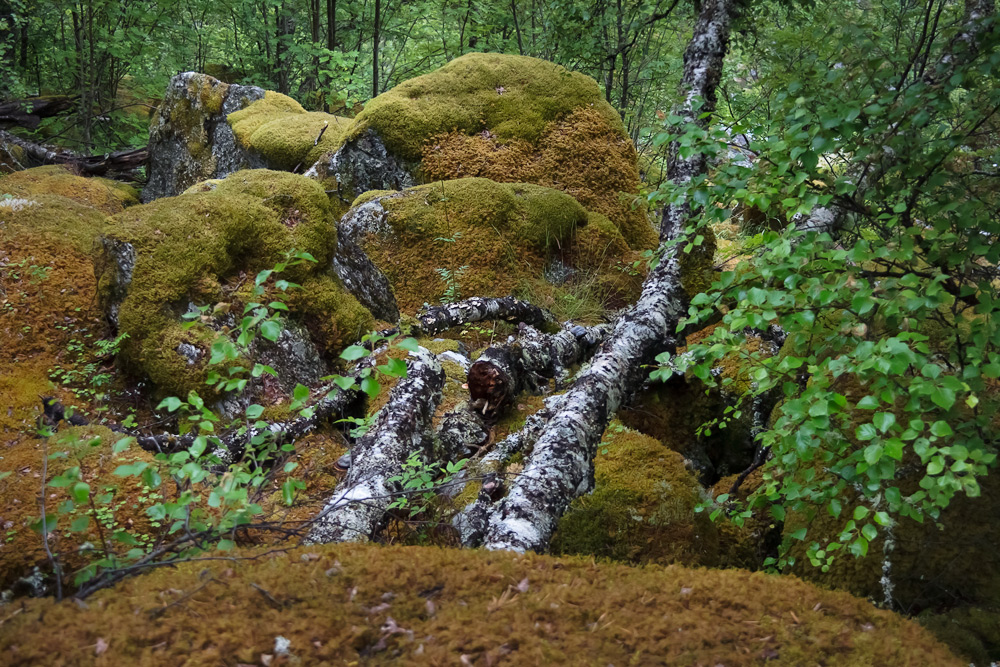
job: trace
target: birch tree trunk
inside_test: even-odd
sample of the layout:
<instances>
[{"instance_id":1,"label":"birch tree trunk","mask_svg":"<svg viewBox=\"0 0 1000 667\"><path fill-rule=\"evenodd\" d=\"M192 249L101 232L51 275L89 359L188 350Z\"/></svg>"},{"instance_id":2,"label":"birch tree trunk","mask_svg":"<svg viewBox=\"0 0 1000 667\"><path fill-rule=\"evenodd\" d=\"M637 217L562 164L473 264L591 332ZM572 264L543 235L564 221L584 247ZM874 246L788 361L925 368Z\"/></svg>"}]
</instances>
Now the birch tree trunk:
<instances>
[{"instance_id":1,"label":"birch tree trunk","mask_svg":"<svg viewBox=\"0 0 1000 667\"><path fill-rule=\"evenodd\" d=\"M523 472L513 482L510 490L488 517L484 543L487 549L546 551L557 522L572 499L593 487L593 460L596 448L610 418L640 383L643 375L642 365L651 361L657 352L674 345L672 334L687 305L680 283L680 269L677 245L669 243L680 238L693 213L688 202L666 208L661 225L660 262L645 281L639 301L619 320L612 335L574 383L536 441ZM701 115L714 109L715 94L728 44L730 24L735 4L733 0L707 0L703 4L684 58L685 63L681 86L682 100L673 113L688 122L704 126L708 121ZM705 172L707 160L701 154L682 159L673 145L668 176L680 185Z\"/></svg>"}]
</instances>

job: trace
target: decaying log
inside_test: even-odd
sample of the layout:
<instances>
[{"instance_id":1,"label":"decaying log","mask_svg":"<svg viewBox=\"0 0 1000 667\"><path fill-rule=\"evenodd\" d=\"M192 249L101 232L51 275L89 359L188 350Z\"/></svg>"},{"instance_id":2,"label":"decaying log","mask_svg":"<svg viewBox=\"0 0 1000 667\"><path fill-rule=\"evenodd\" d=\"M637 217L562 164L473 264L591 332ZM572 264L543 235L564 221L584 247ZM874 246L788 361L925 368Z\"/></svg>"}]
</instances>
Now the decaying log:
<instances>
[{"instance_id":1,"label":"decaying log","mask_svg":"<svg viewBox=\"0 0 1000 667\"><path fill-rule=\"evenodd\" d=\"M29 164L19 165L23 167L57 164L70 166L85 175L96 176L112 173L126 175L145 164L147 159L147 151L146 147L106 154L83 156L70 151L54 150L43 145L27 141L0 129L0 145L16 146L23 150Z\"/></svg>"},{"instance_id":2,"label":"decaying log","mask_svg":"<svg viewBox=\"0 0 1000 667\"><path fill-rule=\"evenodd\" d=\"M474 297L453 303L426 308L416 316L419 323L419 331L415 331L413 335L432 335L452 327L488 320L499 320L536 326L555 323L555 319L549 311L510 296L500 298L482 297Z\"/></svg>"},{"instance_id":3,"label":"decaying log","mask_svg":"<svg viewBox=\"0 0 1000 667\"><path fill-rule=\"evenodd\" d=\"M387 404L379 413L373 426L354 446L351 468L334 495L315 519L307 539L308 544L367 540L379 526L392 499L393 488L388 479L402 472L402 464L410 453L420 448L425 430L429 425L444 384L444 373L436 357L423 347L408 357L407 377L399 381L390 392Z\"/></svg>"},{"instance_id":4,"label":"decaying log","mask_svg":"<svg viewBox=\"0 0 1000 667\"><path fill-rule=\"evenodd\" d=\"M53 117L61 113L76 109L79 97L63 95L52 95L18 100L13 100L0 103L0 123L7 124L12 124L30 129L36 129L43 118Z\"/></svg>"},{"instance_id":5,"label":"decaying log","mask_svg":"<svg viewBox=\"0 0 1000 667\"><path fill-rule=\"evenodd\" d=\"M679 280L680 267L675 242L682 236L693 215L688 202L668 206L661 223L661 261L645 280L639 301L620 318L612 335L565 395L562 407L552 416L537 439L523 472L514 479L511 489L490 514L483 544L487 549L546 550L557 523L571 500L593 487L593 460L597 445L608 422L630 392L639 385L644 374L642 365L650 362L658 351L671 348L675 326L686 310L686 299ZM708 119L702 114L714 110L715 90L721 73L735 3L731 0L706 0L702 6L684 57L684 71L681 84L683 99L673 113L688 122L704 127ZM702 154L681 158L677 146L672 144L669 177L682 186L704 172L707 162Z\"/></svg>"},{"instance_id":6,"label":"decaying log","mask_svg":"<svg viewBox=\"0 0 1000 667\"><path fill-rule=\"evenodd\" d=\"M500 474L501 468L510 457L531 447L542 432L551 416L560 410L565 399L565 395L555 395L547 398L544 407L528 417L524 426L493 446L487 454L464 471L466 479L478 477L481 481L480 491L476 500L463 509L454 517L452 524L458 532L460 541L463 546L472 547L480 546L497 500L502 496L504 489L504 481ZM457 490L454 495L460 494L461 490Z\"/></svg>"},{"instance_id":7,"label":"decaying log","mask_svg":"<svg viewBox=\"0 0 1000 667\"><path fill-rule=\"evenodd\" d=\"M467 380L471 396L489 421L495 421L516 396L526 389L537 391L540 385L549 379L564 380L568 373L566 369L584 359L611 331L611 325L600 325L592 328L570 325L554 335L544 334L529 326L522 325L516 338L506 344L487 348L470 367Z\"/></svg>"}]
</instances>

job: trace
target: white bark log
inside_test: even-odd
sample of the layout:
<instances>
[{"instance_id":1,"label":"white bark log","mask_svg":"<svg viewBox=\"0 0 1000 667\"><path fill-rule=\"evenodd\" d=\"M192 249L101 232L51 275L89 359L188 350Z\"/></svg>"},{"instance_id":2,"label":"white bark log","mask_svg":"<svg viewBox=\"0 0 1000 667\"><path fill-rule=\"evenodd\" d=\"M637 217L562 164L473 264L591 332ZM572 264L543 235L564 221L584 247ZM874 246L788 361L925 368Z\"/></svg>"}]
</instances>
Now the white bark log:
<instances>
[{"instance_id":1,"label":"white bark log","mask_svg":"<svg viewBox=\"0 0 1000 667\"><path fill-rule=\"evenodd\" d=\"M437 358L423 347L409 356L407 377L399 381L391 390L388 402L378 414L374 426L356 443L352 453L352 465L346 477L315 520L307 538L307 543L324 543L368 540L381 524L395 490L388 479L401 473L403 463L412 451L419 449L441 395L445 375Z\"/></svg>"}]
</instances>

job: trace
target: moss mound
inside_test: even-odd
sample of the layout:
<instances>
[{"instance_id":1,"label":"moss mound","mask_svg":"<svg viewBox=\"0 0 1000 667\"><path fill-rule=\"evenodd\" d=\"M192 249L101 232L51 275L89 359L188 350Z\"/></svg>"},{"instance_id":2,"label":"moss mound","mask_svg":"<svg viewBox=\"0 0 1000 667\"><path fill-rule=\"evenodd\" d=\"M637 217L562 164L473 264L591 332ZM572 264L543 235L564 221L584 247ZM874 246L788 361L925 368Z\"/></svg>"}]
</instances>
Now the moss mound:
<instances>
[{"instance_id":1,"label":"moss mound","mask_svg":"<svg viewBox=\"0 0 1000 667\"><path fill-rule=\"evenodd\" d=\"M120 212L128 206L139 203L138 192L130 186L108 179L96 177L83 177L76 175L66 167L58 165L50 165L16 172L5 177L0 181L0 194L10 194L16 197L29 198L34 195L57 195L98 210L107 215L112 215Z\"/></svg>"},{"instance_id":2,"label":"moss mound","mask_svg":"<svg viewBox=\"0 0 1000 667\"><path fill-rule=\"evenodd\" d=\"M704 499L702 486L685 467L684 458L653 438L627 428L617 421L612 421L599 446L594 468L596 485L593 492L574 501L560 522L552 544L553 554L587 554L635 563L715 564L719 561L717 528L704 513L695 514L695 507Z\"/></svg>"},{"instance_id":3,"label":"moss mound","mask_svg":"<svg viewBox=\"0 0 1000 667\"><path fill-rule=\"evenodd\" d=\"M263 98L238 111L231 114L226 119L241 145L262 157L271 168L286 170L311 166L324 154L336 149L350 120L321 112L308 112L292 98L268 90Z\"/></svg>"},{"instance_id":4,"label":"moss mound","mask_svg":"<svg viewBox=\"0 0 1000 667\"><path fill-rule=\"evenodd\" d=\"M390 281L401 309L412 312L421 306L429 296L443 293L447 286L438 269L452 271L461 296L502 296L511 293L531 277L540 276L547 259L569 240L578 225L587 224L587 212L574 199L563 193L531 184L501 184L487 179L469 178L418 186L397 194L371 193L358 198L355 205L377 198L387 214L386 221L392 233L368 232L364 242L365 250Z\"/></svg>"},{"instance_id":5,"label":"moss mound","mask_svg":"<svg viewBox=\"0 0 1000 667\"><path fill-rule=\"evenodd\" d=\"M423 148L421 168L426 178L439 179L478 176L504 182L530 182L563 190L572 195L589 210L602 214L613 222L630 246L641 249L655 247L657 237L648 218L645 200L637 195L639 188L636 153L630 139L623 131L617 116L610 118L602 108L588 106L574 110L562 119L548 123L537 140L511 139L506 141L498 134L488 131L473 135L454 131L434 137Z\"/></svg>"},{"instance_id":6,"label":"moss mound","mask_svg":"<svg viewBox=\"0 0 1000 667\"><path fill-rule=\"evenodd\" d=\"M247 290L240 291L257 271L273 267L291 248L311 253L318 262L290 269L284 277L299 283L308 283L315 289L316 299L297 297L292 315L321 333L327 348L347 344L374 324L370 314L326 273L336 244L336 227L327 196L316 182L301 176L264 170L241 171L215 184L213 189L161 200L125 211L111 220L105 242L109 248L130 244L136 253L135 267L118 312L119 330L129 334L121 358L153 380L162 390L181 394L203 385L208 350L214 333L203 326L183 330L179 319L192 303L198 305L246 300ZM107 309L112 310L120 282L128 282L112 257L101 274L101 295ZM195 361L178 353L179 346L187 344L197 350Z\"/></svg>"},{"instance_id":7,"label":"moss mound","mask_svg":"<svg viewBox=\"0 0 1000 667\"><path fill-rule=\"evenodd\" d=\"M557 120L580 107L594 106L612 123L620 124L617 113L604 101L597 83L591 78L547 61L521 56L498 54L470 53L455 59L434 72L406 81L369 102L355 120L345 137L348 141L373 128L392 152L409 161L420 160L427 139L440 134L455 131L471 134L487 130L503 141L520 140L534 143L541 138L547 123Z\"/></svg>"},{"instance_id":8,"label":"moss mound","mask_svg":"<svg viewBox=\"0 0 1000 667\"><path fill-rule=\"evenodd\" d=\"M318 664L363 661L367 663L484 664L724 664L731 667L762 664L795 665L962 665L920 626L845 594L823 591L797 580L742 572L596 565L582 560L418 547L340 545L299 549L283 554L257 554L254 560L184 564L130 580L89 600L86 606L42 600L26 601L25 611L8 618L0 642L7 664L214 664L227 663ZM278 636L289 641L287 658L274 656Z\"/></svg>"}]
</instances>

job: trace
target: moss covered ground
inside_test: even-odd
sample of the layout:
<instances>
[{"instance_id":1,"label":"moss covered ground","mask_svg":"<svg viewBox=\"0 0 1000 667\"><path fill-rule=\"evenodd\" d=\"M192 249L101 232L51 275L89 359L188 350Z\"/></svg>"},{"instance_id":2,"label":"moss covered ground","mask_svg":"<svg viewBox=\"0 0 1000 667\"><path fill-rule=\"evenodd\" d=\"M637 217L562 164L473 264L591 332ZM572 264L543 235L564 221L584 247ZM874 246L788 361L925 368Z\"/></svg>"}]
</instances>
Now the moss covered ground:
<instances>
[{"instance_id":1,"label":"moss covered ground","mask_svg":"<svg viewBox=\"0 0 1000 667\"><path fill-rule=\"evenodd\" d=\"M847 594L824 591L794 579L735 571L598 565L589 560L434 548L341 545L295 549L287 553L245 553L253 559L192 562L129 580L78 605L29 600L0 627L0 653L8 665L315 664L566 664L809 665L963 665L916 623L885 612ZM279 636L288 642L286 654L275 654Z\"/></svg>"}]
</instances>

